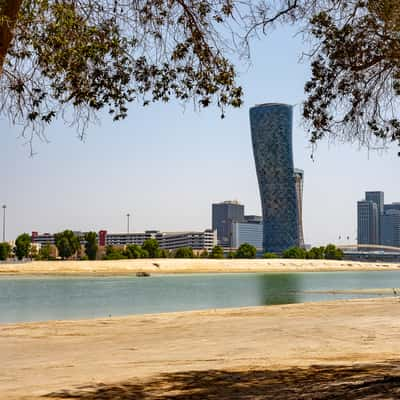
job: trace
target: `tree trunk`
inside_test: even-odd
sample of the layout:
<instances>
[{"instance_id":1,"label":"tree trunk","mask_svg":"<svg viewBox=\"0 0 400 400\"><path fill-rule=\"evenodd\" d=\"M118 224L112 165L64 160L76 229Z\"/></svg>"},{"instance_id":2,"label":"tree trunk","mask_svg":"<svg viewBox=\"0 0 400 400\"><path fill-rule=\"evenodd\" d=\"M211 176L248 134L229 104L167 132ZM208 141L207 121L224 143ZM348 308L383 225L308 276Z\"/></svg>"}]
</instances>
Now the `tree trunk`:
<instances>
[{"instance_id":1,"label":"tree trunk","mask_svg":"<svg viewBox=\"0 0 400 400\"><path fill-rule=\"evenodd\" d=\"M16 24L17 16L21 6L22 0L0 0L0 75L3 71L3 66L6 55L13 37L13 30Z\"/></svg>"}]
</instances>

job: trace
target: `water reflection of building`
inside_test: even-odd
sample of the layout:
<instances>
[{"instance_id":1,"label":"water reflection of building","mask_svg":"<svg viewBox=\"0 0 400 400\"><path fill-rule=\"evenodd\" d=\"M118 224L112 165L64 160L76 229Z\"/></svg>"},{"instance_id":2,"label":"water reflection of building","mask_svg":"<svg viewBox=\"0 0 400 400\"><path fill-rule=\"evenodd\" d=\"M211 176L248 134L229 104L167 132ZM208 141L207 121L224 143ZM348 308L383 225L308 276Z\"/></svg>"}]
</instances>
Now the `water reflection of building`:
<instances>
[{"instance_id":1,"label":"water reflection of building","mask_svg":"<svg viewBox=\"0 0 400 400\"><path fill-rule=\"evenodd\" d=\"M258 105L250 109L250 121L254 155L262 205L264 231L263 232L263 245L265 251L282 252L291 246L299 246L303 244L303 238L301 218L302 187L303 175L299 172L295 173L293 162L292 139L292 105L271 103Z\"/></svg>"},{"instance_id":2,"label":"water reflection of building","mask_svg":"<svg viewBox=\"0 0 400 400\"><path fill-rule=\"evenodd\" d=\"M274 273L272 274L263 274L257 275L258 288L257 292L258 298L258 304L263 305L284 304L297 303L301 301L302 295L301 291L303 290L303 280L301 274L294 274L290 273L280 274Z\"/></svg>"}]
</instances>

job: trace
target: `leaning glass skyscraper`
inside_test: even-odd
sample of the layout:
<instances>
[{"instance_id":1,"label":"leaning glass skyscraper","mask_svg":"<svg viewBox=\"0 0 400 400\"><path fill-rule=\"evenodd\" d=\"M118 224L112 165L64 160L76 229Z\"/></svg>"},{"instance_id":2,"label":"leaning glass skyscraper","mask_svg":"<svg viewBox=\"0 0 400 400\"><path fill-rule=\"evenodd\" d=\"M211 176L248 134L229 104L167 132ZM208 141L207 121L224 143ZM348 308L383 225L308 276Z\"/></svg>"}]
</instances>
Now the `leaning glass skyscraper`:
<instances>
[{"instance_id":1,"label":"leaning glass skyscraper","mask_svg":"<svg viewBox=\"0 0 400 400\"><path fill-rule=\"evenodd\" d=\"M264 251L275 252L279 253L293 246L302 246L302 227L300 207L301 203L299 186L293 164L292 135L292 125L293 113L292 106L284 104L270 103L255 106L250 109L250 119L254 156L261 198L264 228L263 235L263 243Z\"/></svg>"}]
</instances>

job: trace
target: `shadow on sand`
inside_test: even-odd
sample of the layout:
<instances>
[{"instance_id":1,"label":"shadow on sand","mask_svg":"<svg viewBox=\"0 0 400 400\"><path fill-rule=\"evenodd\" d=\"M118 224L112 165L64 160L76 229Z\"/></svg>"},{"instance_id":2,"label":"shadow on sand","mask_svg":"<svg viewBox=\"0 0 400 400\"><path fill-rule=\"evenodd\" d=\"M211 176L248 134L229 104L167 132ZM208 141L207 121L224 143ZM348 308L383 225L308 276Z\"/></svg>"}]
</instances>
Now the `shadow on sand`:
<instances>
[{"instance_id":1,"label":"shadow on sand","mask_svg":"<svg viewBox=\"0 0 400 400\"><path fill-rule=\"evenodd\" d=\"M197 400L209 399L228 400L234 399L245 400L291 400L306 399L319 400L400 399L400 364L392 363L359 366L313 366L305 369L295 368L280 370L263 370L257 369L238 371L213 370L163 374L152 380L145 381L133 380L110 385L100 384L82 387L75 390L47 394L44 398L48 400L61 399L100 400L164 400L168 399L182 400L186 399Z\"/></svg>"}]
</instances>

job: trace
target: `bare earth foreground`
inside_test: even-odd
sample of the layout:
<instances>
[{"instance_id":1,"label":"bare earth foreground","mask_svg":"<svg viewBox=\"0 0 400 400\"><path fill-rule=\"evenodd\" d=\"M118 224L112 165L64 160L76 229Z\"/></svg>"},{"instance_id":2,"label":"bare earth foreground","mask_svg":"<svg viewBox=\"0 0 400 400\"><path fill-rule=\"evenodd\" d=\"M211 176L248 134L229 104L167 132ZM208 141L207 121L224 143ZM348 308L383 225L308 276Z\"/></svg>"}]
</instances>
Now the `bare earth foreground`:
<instances>
[{"instance_id":1,"label":"bare earth foreground","mask_svg":"<svg viewBox=\"0 0 400 400\"><path fill-rule=\"evenodd\" d=\"M105 319L0 325L0 399L33 399L37 400L74 399L88 400L101 399L178 399L247 399L400 399L400 302L398 298L387 298L232 309L135 316Z\"/></svg>"}]
</instances>

